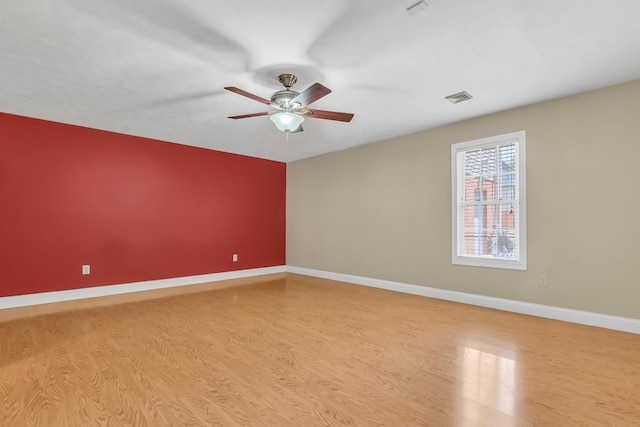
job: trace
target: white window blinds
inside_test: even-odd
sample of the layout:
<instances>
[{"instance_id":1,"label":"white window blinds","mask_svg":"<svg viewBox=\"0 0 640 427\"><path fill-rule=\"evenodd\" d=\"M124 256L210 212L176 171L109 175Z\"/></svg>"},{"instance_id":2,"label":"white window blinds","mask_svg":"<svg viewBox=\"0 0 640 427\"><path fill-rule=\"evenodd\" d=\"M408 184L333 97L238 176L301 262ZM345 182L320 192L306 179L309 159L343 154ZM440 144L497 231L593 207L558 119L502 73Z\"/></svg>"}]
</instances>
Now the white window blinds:
<instances>
[{"instance_id":1,"label":"white window blinds","mask_svg":"<svg viewBox=\"0 0 640 427\"><path fill-rule=\"evenodd\" d=\"M525 165L524 160L525 132L519 132L512 134L504 135L452 145L452 158L453 258L454 264L460 264L507 268L526 269L525 221L524 180Z\"/></svg>"}]
</instances>

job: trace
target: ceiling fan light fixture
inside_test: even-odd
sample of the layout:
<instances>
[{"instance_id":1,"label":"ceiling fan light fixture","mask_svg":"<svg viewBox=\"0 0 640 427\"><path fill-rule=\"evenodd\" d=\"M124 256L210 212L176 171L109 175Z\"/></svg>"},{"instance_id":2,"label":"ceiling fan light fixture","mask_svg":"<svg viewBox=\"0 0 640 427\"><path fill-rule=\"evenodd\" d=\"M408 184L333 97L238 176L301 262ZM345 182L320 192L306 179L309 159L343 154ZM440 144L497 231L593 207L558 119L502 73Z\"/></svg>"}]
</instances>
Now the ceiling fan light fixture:
<instances>
[{"instance_id":1,"label":"ceiling fan light fixture","mask_svg":"<svg viewBox=\"0 0 640 427\"><path fill-rule=\"evenodd\" d=\"M350 122L354 115L350 113L310 109L308 105L331 93L330 89L316 82L300 93L289 89L298 80L294 74L280 74L279 79L286 89L275 92L269 100L235 87L225 87L225 89L270 106L276 110L227 117L231 119L241 119L260 116L269 115L271 120L280 131L287 133L298 133L304 130L301 125L304 121L306 116L316 119L331 120L345 122Z\"/></svg>"},{"instance_id":2,"label":"ceiling fan light fixture","mask_svg":"<svg viewBox=\"0 0 640 427\"><path fill-rule=\"evenodd\" d=\"M279 130L287 133L291 132L297 129L301 125L305 118L302 115L290 112L279 112L271 115L270 119L275 125Z\"/></svg>"}]
</instances>

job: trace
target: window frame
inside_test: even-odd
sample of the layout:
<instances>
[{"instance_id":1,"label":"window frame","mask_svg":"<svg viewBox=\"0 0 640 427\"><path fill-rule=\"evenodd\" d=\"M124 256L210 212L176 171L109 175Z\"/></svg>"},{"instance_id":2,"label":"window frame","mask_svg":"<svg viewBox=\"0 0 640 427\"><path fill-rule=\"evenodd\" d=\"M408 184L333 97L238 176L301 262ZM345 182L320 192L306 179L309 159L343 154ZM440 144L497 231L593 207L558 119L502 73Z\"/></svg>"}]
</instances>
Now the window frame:
<instances>
[{"instance_id":1,"label":"window frame","mask_svg":"<svg viewBox=\"0 0 640 427\"><path fill-rule=\"evenodd\" d=\"M527 238L526 195L526 130L452 144L451 149L451 178L452 190L451 194L452 214L452 264L471 266L518 270L527 270ZM458 232L459 216L464 213L459 202L458 185L458 153L489 147L497 147L511 141L516 142L517 146L517 169L516 173L517 187L515 198L517 213L519 214L516 241L519 246L518 251L519 259L515 260L484 256L458 255L459 236Z\"/></svg>"}]
</instances>

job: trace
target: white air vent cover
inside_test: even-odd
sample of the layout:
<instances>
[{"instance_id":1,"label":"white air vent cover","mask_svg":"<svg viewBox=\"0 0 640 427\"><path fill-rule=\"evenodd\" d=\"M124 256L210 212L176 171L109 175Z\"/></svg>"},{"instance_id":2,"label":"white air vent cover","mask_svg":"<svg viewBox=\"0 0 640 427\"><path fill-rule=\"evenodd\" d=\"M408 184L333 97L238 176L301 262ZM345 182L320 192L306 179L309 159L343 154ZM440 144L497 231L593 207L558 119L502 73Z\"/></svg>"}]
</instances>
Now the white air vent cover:
<instances>
[{"instance_id":1,"label":"white air vent cover","mask_svg":"<svg viewBox=\"0 0 640 427\"><path fill-rule=\"evenodd\" d=\"M411 15L414 15L427 8L428 4L424 1L420 1L406 8L407 12Z\"/></svg>"},{"instance_id":2,"label":"white air vent cover","mask_svg":"<svg viewBox=\"0 0 640 427\"><path fill-rule=\"evenodd\" d=\"M473 98L470 94L465 91L463 91L445 97L445 100L446 99L455 104L464 101L469 100Z\"/></svg>"}]
</instances>

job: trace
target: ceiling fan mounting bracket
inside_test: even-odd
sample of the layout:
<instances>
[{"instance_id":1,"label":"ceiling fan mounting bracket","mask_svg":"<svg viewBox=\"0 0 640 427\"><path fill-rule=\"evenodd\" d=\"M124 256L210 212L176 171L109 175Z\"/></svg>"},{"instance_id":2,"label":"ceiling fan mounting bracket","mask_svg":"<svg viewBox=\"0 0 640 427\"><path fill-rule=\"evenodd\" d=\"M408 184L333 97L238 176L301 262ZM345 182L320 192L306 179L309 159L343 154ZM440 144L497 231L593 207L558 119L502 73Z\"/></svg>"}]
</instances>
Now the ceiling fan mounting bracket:
<instances>
[{"instance_id":1,"label":"ceiling fan mounting bracket","mask_svg":"<svg viewBox=\"0 0 640 427\"><path fill-rule=\"evenodd\" d=\"M280 74L278 78L281 84L287 89L288 89L293 86L297 82L297 78L294 74L284 73L285 74Z\"/></svg>"}]
</instances>

